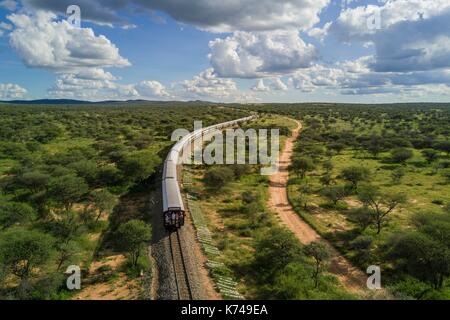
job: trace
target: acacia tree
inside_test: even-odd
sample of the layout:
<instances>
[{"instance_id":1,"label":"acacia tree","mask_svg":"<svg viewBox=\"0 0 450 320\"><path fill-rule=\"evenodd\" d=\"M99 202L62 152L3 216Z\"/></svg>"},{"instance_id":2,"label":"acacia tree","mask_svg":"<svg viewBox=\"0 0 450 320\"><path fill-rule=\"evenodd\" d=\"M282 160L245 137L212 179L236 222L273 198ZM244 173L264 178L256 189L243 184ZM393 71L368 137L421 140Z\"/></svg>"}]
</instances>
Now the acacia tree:
<instances>
[{"instance_id":1,"label":"acacia tree","mask_svg":"<svg viewBox=\"0 0 450 320\"><path fill-rule=\"evenodd\" d=\"M25 228L13 228L2 234L0 238L0 263L7 268L7 270L20 279L21 283L21 288L26 288L29 278L35 270L38 267L46 263L51 254L52 250L53 238L47 235L37 231L24 229Z\"/></svg>"},{"instance_id":2,"label":"acacia tree","mask_svg":"<svg viewBox=\"0 0 450 320\"><path fill-rule=\"evenodd\" d=\"M391 156L392 160L396 163L400 163L404 165L406 164L406 161L412 158L414 154L413 153L410 149L404 148L397 148L391 151Z\"/></svg>"},{"instance_id":3,"label":"acacia tree","mask_svg":"<svg viewBox=\"0 0 450 320\"><path fill-rule=\"evenodd\" d=\"M333 187L329 187L325 188L322 192L322 195L329 199L332 203L336 206L338 202L348 196L349 192L345 186L331 186Z\"/></svg>"},{"instance_id":4,"label":"acacia tree","mask_svg":"<svg viewBox=\"0 0 450 320\"><path fill-rule=\"evenodd\" d=\"M159 162L159 157L152 153L150 153L145 150L137 152L125 156L125 157L118 162L118 168L122 171L125 178L131 182L138 182L143 181L148 178L154 173L157 166Z\"/></svg>"},{"instance_id":5,"label":"acacia tree","mask_svg":"<svg viewBox=\"0 0 450 320\"><path fill-rule=\"evenodd\" d=\"M27 172L26 172L17 177L18 183L22 186L26 188L35 194L41 191L46 189L49 181L50 180L50 176L48 174L35 170Z\"/></svg>"},{"instance_id":6,"label":"acacia tree","mask_svg":"<svg viewBox=\"0 0 450 320\"><path fill-rule=\"evenodd\" d=\"M373 222L374 221L372 213L370 209L366 207L359 207L361 208L357 208L350 211L349 217L351 221L355 222L358 226L361 232L365 231Z\"/></svg>"},{"instance_id":7,"label":"acacia tree","mask_svg":"<svg viewBox=\"0 0 450 320\"><path fill-rule=\"evenodd\" d=\"M293 161L292 166L293 170L299 175L300 175L302 179L306 177L307 172L314 170L315 168L314 162L312 158L308 157L300 157L302 158L298 158Z\"/></svg>"},{"instance_id":8,"label":"acacia tree","mask_svg":"<svg viewBox=\"0 0 450 320\"><path fill-rule=\"evenodd\" d=\"M379 136L373 135L370 139L366 144L366 147L370 154L372 154L374 158L377 158L379 154L383 151L383 138Z\"/></svg>"},{"instance_id":9,"label":"acacia tree","mask_svg":"<svg viewBox=\"0 0 450 320\"><path fill-rule=\"evenodd\" d=\"M377 234L381 233L383 223L384 223L390 213L401 204L406 202L406 195L402 193L383 193L377 188L373 186L365 186L359 190L358 194L359 198L370 210L376 225L377 229Z\"/></svg>"},{"instance_id":10,"label":"acacia tree","mask_svg":"<svg viewBox=\"0 0 450 320\"><path fill-rule=\"evenodd\" d=\"M209 187L213 189L220 189L222 188L234 179L235 175L233 170L231 168L227 167L223 166L225 167L213 167L207 170L204 177L205 184Z\"/></svg>"},{"instance_id":11,"label":"acacia tree","mask_svg":"<svg viewBox=\"0 0 450 320\"><path fill-rule=\"evenodd\" d=\"M144 222L140 220L132 220L120 226L117 233L118 237L118 242L120 247L127 251L130 257L131 266L136 267L140 256L145 243L149 242L151 239L152 231L150 226Z\"/></svg>"},{"instance_id":12,"label":"acacia tree","mask_svg":"<svg viewBox=\"0 0 450 320\"><path fill-rule=\"evenodd\" d=\"M313 242L305 247L304 250L305 254L313 258L315 262L315 266L313 274L313 278L315 283L315 288L317 288L319 283L320 274L324 271L326 264L331 257L330 249L324 243L318 242Z\"/></svg>"},{"instance_id":13,"label":"acacia tree","mask_svg":"<svg viewBox=\"0 0 450 320\"><path fill-rule=\"evenodd\" d=\"M389 245L390 249L387 254L388 259L394 262L400 268L404 268L412 275L423 281L430 283L436 289L441 289L444 285L445 281L450 275L450 251L448 247L438 241L432 239L426 235L419 232L412 232L392 238Z\"/></svg>"},{"instance_id":14,"label":"acacia tree","mask_svg":"<svg viewBox=\"0 0 450 320\"><path fill-rule=\"evenodd\" d=\"M349 181L352 185L353 189L357 189L358 188L358 184L364 181L367 181L370 177L370 170L367 168L359 166L352 166L346 168L342 170L341 175L343 179Z\"/></svg>"},{"instance_id":15,"label":"acacia tree","mask_svg":"<svg viewBox=\"0 0 450 320\"><path fill-rule=\"evenodd\" d=\"M30 206L26 204L22 203L9 202L7 203L0 203L0 229L6 229L14 225L29 222L35 218L35 213L34 209Z\"/></svg>"},{"instance_id":16,"label":"acacia tree","mask_svg":"<svg viewBox=\"0 0 450 320\"><path fill-rule=\"evenodd\" d=\"M75 175L67 175L55 178L50 182L50 196L60 205L65 208L66 211L69 211L72 207L74 203L81 200L84 195L88 192L89 188L84 179Z\"/></svg>"},{"instance_id":17,"label":"acacia tree","mask_svg":"<svg viewBox=\"0 0 450 320\"><path fill-rule=\"evenodd\" d=\"M302 252L294 236L286 230L282 228L275 228L275 229L265 233L258 237L256 244L255 259L253 263L255 268L261 271L258 275L264 281L273 282L275 275L287 265L296 261L302 261Z\"/></svg>"},{"instance_id":18,"label":"acacia tree","mask_svg":"<svg viewBox=\"0 0 450 320\"><path fill-rule=\"evenodd\" d=\"M106 190L102 190L98 191L95 191L91 193L91 200L97 212L97 216L96 221L97 223L101 217L102 213L111 213L115 206L117 202L116 197L108 191Z\"/></svg>"}]
</instances>

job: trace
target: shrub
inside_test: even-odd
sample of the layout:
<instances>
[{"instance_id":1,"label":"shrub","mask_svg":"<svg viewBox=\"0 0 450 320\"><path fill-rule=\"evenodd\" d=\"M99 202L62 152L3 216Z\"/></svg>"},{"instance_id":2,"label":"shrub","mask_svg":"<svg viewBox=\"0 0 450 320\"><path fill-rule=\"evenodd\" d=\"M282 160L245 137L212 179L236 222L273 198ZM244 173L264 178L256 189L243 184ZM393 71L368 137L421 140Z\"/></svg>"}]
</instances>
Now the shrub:
<instances>
[{"instance_id":1,"label":"shrub","mask_svg":"<svg viewBox=\"0 0 450 320\"><path fill-rule=\"evenodd\" d=\"M344 169L342 171L341 175L343 179L349 181L352 185L355 190L358 186L358 184L364 181L367 181L370 177L370 170L367 168L359 166L352 166Z\"/></svg>"},{"instance_id":2,"label":"shrub","mask_svg":"<svg viewBox=\"0 0 450 320\"><path fill-rule=\"evenodd\" d=\"M210 188L215 189L219 189L223 188L223 187L234 179L234 174L233 170L225 166L221 167L213 167L207 170L204 177L205 184Z\"/></svg>"},{"instance_id":3,"label":"shrub","mask_svg":"<svg viewBox=\"0 0 450 320\"><path fill-rule=\"evenodd\" d=\"M405 164L407 160L411 159L413 157L413 153L410 149L404 148L397 148L391 151L391 158L393 162L398 163Z\"/></svg>"},{"instance_id":4,"label":"shrub","mask_svg":"<svg viewBox=\"0 0 450 320\"><path fill-rule=\"evenodd\" d=\"M130 257L130 262L132 267L136 267L139 259L144 248L144 244L150 241L152 235L152 231L150 226L144 222L139 220L132 220L124 224L119 227L117 233L117 241L120 247L126 251L127 251Z\"/></svg>"}]
</instances>

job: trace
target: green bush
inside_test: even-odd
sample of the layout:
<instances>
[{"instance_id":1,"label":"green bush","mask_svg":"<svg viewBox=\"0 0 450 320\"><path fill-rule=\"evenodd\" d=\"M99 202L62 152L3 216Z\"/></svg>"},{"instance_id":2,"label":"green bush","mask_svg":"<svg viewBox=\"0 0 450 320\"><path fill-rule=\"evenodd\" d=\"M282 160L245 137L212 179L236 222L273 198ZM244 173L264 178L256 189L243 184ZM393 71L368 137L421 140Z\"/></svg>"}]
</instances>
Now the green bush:
<instances>
[{"instance_id":1,"label":"green bush","mask_svg":"<svg viewBox=\"0 0 450 320\"><path fill-rule=\"evenodd\" d=\"M224 166L222 167L212 167L207 170L204 177L205 184L210 188L213 189L220 189L224 187L224 186L234 180L235 175L232 169L228 167Z\"/></svg>"}]
</instances>

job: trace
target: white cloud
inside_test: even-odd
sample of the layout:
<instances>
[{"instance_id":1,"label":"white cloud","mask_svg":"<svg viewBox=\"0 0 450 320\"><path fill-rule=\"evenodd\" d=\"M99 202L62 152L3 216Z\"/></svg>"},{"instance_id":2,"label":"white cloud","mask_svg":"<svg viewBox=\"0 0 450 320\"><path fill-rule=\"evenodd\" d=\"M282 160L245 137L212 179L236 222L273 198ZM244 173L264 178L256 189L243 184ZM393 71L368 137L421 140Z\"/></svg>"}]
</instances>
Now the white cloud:
<instances>
[{"instance_id":1,"label":"white cloud","mask_svg":"<svg viewBox=\"0 0 450 320\"><path fill-rule=\"evenodd\" d=\"M201 96L214 97L227 97L237 90L236 84L233 80L229 79L223 79L219 77L213 73L213 69L209 68L193 78L192 80L188 80L184 81L183 85L185 90L190 93Z\"/></svg>"},{"instance_id":2,"label":"white cloud","mask_svg":"<svg viewBox=\"0 0 450 320\"><path fill-rule=\"evenodd\" d=\"M0 7L2 7L8 10L12 11L16 10L17 6L17 2L13 0L2 0L4 1L0 1Z\"/></svg>"},{"instance_id":3,"label":"white cloud","mask_svg":"<svg viewBox=\"0 0 450 320\"><path fill-rule=\"evenodd\" d=\"M284 29L306 30L314 26L319 20L320 11L329 4L330 0L285 0L281 1L267 0L187 0L100 0L96 1L86 0L78 0L76 4L83 8L83 15L86 19L104 24L125 24L124 20L118 16L118 11L126 9L137 9L144 10L153 15L155 10L164 12L171 16L177 21L215 32L254 31ZM29 0L23 0L25 4L34 8L49 10L63 14L68 5L73 4L71 0L55 0L51 1Z\"/></svg>"},{"instance_id":4,"label":"white cloud","mask_svg":"<svg viewBox=\"0 0 450 320\"><path fill-rule=\"evenodd\" d=\"M19 99L24 98L27 92L27 90L23 88L16 84L11 84L7 83L9 84L0 84L0 99L4 99L8 100L13 99Z\"/></svg>"},{"instance_id":5,"label":"white cloud","mask_svg":"<svg viewBox=\"0 0 450 320\"><path fill-rule=\"evenodd\" d=\"M307 33L310 37L313 37L318 39L321 41L323 41L327 35L332 24L332 22L328 22L321 28L314 28L310 29Z\"/></svg>"},{"instance_id":6,"label":"white cloud","mask_svg":"<svg viewBox=\"0 0 450 320\"><path fill-rule=\"evenodd\" d=\"M289 82L294 88L300 90L304 92L310 92L315 91L318 87L336 88L339 84L340 80L344 77L345 71L338 67L328 67L316 64L311 67L307 69L299 71L295 73L290 77Z\"/></svg>"},{"instance_id":7,"label":"white cloud","mask_svg":"<svg viewBox=\"0 0 450 320\"><path fill-rule=\"evenodd\" d=\"M352 64L348 61L341 62L331 66L322 66L321 70L317 67L295 74L289 82L296 87L303 90L315 90L319 88L335 88L345 94L384 94L389 93L412 94L412 90L432 92L430 88L434 86L440 91L448 85L449 81L450 59L450 2L446 0L386 0L377 5L358 6L354 8L343 11L335 22L326 25L321 29L314 29L310 31L310 35L320 38L327 34L347 43L367 45L371 44L375 53L371 56L362 58ZM376 29L370 23L376 19L379 25Z\"/></svg>"},{"instance_id":8,"label":"white cloud","mask_svg":"<svg viewBox=\"0 0 450 320\"><path fill-rule=\"evenodd\" d=\"M57 21L55 15L47 12L39 11L36 14L31 16L23 14L13 14L7 17L14 24L14 29L10 34L10 44L17 52L27 66L31 67L58 70L56 71L93 67L112 67L129 66L130 62L119 54L119 49L104 36L96 36L91 28L75 28L65 21Z\"/></svg>"},{"instance_id":9,"label":"white cloud","mask_svg":"<svg viewBox=\"0 0 450 320\"><path fill-rule=\"evenodd\" d=\"M321 30L330 34L345 42L360 42L366 44L372 43L376 52L375 59L370 66L374 71L383 72L405 72L431 70L450 67L450 2L446 0L388 0L378 5L361 6L343 11L336 21ZM368 21L378 15L379 28L369 28Z\"/></svg>"},{"instance_id":10,"label":"white cloud","mask_svg":"<svg viewBox=\"0 0 450 320\"><path fill-rule=\"evenodd\" d=\"M211 50L209 57L215 72L221 77L256 78L286 74L301 68L309 67L316 58L317 54L314 46L305 43L299 36L298 31L275 31L273 32L236 32L232 35L224 39L218 39L211 41L209 45Z\"/></svg>"},{"instance_id":11,"label":"white cloud","mask_svg":"<svg viewBox=\"0 0 450 320\"><path fill-rule=\"evenodd\" d=\"M157 81L143 81L136 85L135 88L141 97L150 97L167 98L171 96L164 85Z\"/></svg>"},{"instance_id":12,"label":"white cloud","mask_svg":"<svg viewBox=\"0 0 450 320\"><path fill-rule=\"evenodd\" d=\"M204 99L245 102L258 100L251 93L238 90L236 83L230 79L219 78L211 67L193 78L192 80L187 80L182 83L183 89L187 95L183 95L189 99L193 99L197 98Z\"/></svg>"},{"instance_id":13,"label":"white cloud","mask_svg":"<svg viewBox=\"0 0 450 320\"><path fill-rule=\"evenodd\" d=\"M296 89L306 92L313 92L320 89L330 92L339 92L345 95L400 94L406 94L411 95L415 91L422 91L433 92L442 91L450 82L450 69L429 71L406 72L380 72L372 71L369 66L376 60L373 56L366 56L353 61L342 61L329 66L316 64L310 68L299 71L293 74L289 79L289 84ZM432 87L440 88L439 90L431 91Z\"/></svg>"},{"instance_id":14,"label":"white cloud","mask_svg":"<svg viewBox=\"0 0 450 320\"><path fill-rule=\"evenodd\" d=\"M288 88L286 84L279 78L274 78L273 80L272 78L271 88L276 91L284 91L288 90Z\"/></svg>"},{"instance_id":15,"label":"white cloud","mask_svg":"<svg viewBox=\"0 0 450 320\"><path fill-rule=\"evenodd\" d=\"M271 78L273 79L269 79L265 80L269 83L267 86L263 79L259 79L255 85L251 89L252 91L259 92L267 92L280 91L284 91L288 90L288 89L287 85L283 83L283 81L279 78Z\"/></svg>"},{"instance_id":16,"label":"white cloud","mask_svg":"<svg viewBox=\"0 0 450 320\"><path fill-rule=\"evenodd\" d=\"M256 92L269 92L271 91L269 87L265 85L265 84L263 79L259 79L255 85L250 89Z\"/></svg>"},{"instance_id":17,"label":"white cloud","mask_svg":"<svg viewBox=\"0 0 450 320\"><path fill-rule=\"evenodd\" d=\"M137 84L122 84L117 82L118 79L110 73L100 69L84 69L77 72L71 73L60 74L53 87L48 90L49 96L55 98L70 98L95 101L117 99L117 100L138 99L152 99L165 100L172 97L164 85L156 81L145 80Z\"/></svg>"}]
</instances>

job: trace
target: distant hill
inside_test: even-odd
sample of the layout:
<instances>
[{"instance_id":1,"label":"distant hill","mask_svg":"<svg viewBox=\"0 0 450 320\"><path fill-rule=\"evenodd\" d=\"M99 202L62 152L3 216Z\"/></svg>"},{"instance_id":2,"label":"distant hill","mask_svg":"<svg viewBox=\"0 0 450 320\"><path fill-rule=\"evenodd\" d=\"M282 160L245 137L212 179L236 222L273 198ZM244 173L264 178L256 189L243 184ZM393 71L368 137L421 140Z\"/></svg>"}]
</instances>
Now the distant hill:
<instances>
[{"instance_id":1,"label":"distant hill","mask_svg":"<svg viewBox=\"0 0 450 320\"><path fill-rule=\"evenodd\" d=\"M92 104L93 102L77 100L65 99L41 99L37 100L20 100L4 101L0 101L2 103L10 104L27 105L40 105L38 104L47 105L57 105L78 104Z\"/></svg>"},{"instance_id":2,"label":"distant hill","mask_svg":"<svg viewBox=\"0 0 450 320\"><path fill-rule=\"evenodd\" d=\"M69 99L40 99L36 100L18 100L4 101L0 100L0 103L6 104L21 105L96 105L119 104L138 104L142 103L153 104L161 104L180 103L193 104L191 105L200 104L212 104L211 102L203 101L191 101L187 102L175 101L161 101L139 100L130 100L124 101L116 100L98 101L96 102L79 100Z\"/></svg>"}]
</instances>

